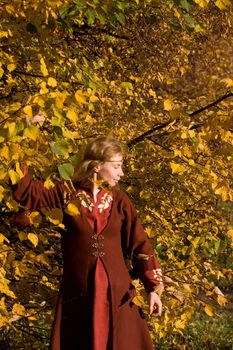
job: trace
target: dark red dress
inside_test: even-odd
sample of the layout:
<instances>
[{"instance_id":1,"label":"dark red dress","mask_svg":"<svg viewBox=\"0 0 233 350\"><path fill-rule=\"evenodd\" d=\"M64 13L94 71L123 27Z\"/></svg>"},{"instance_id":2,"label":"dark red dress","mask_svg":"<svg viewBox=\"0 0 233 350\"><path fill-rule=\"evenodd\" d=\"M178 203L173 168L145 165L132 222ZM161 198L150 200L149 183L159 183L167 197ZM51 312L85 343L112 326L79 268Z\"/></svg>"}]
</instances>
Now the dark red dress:
<instances>
[{"instance_id":1,"label":"dark red dress","mask_svg":"<svg viewBox=\"0 0 233 350\"><path fill-rule=\"evenodd\" d=\"M135 292L130 275L125 264L125 258L132 260L134 274L142 280L148 292L153 290L156 285L163 283L161 271L148 238L145 234L139 220L135 209L126 194L118 189L109 194L103 190L99 192L97 202L94 202L90 193L79 188L71 196L80 199L80 215L70 216L64 212L64 224L67 230L62 237L62 248L64 264L63 274L52 332L50 350L152 350L153 348L145 320L142 317L139 309L132 301ZM17 200L28 209L37 209L58 207L63 208L67 204L64 200L67 191L63 184L58 184L51 190L47 190L41 181L32 181L27 174L19 183L14 195Z\"/></svg>"}]
</instances>

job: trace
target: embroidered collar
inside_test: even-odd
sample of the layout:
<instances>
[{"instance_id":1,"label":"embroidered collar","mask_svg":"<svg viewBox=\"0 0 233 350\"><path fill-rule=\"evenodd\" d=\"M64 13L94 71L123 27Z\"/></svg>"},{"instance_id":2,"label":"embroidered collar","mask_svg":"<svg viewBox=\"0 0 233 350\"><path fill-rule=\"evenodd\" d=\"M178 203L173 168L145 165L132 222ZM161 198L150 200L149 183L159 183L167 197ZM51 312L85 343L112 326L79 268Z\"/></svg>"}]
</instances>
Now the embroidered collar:
<instances>
[{"instance_id":1,"label":"embroidered collar","mask_svg":"<svg viewBox=\"0 0 233 350\"><path fill-rule=\"evenodd\" d=\"M91 212L93 211L95 204L92 199L91 195L84 190L79 190L77 193L76 197L80 200L80 204ZM111 201L113 200L112 193L103 192L105 193L99 198L98 199L96 204L99 203L97 207L99 212L100 213L101 213L108 208L109 208Z\"/></svg>"}]
</instances>

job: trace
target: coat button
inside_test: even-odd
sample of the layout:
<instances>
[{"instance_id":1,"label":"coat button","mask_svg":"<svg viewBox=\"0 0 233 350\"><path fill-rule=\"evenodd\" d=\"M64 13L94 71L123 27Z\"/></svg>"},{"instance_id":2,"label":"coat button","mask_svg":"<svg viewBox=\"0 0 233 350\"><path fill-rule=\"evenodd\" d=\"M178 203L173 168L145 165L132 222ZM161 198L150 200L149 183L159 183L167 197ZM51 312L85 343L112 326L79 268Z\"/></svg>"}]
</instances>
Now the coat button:
<instances>
[{"instance_id":1,"label":"coat button","mask_svg":"<svg viewBox=\"0 0 233 350\"><path fill-rule=\"evenodd\" d=\"M92 247L97 248L101 248L105 245L102 243L98 243L96 242L92 244Z\"/></svg>"},{"instance_id":2,"label":"coat button","mask_svg":"<svg viewBox=\"0 0 233 350\"><path fill-rule=\"evenodd\" d=\"M105 252L100 251L102 252L95 251L91 253L93 254L92 255L96 257L103 257L105 254Z\"/></svg>"}]
</instances>

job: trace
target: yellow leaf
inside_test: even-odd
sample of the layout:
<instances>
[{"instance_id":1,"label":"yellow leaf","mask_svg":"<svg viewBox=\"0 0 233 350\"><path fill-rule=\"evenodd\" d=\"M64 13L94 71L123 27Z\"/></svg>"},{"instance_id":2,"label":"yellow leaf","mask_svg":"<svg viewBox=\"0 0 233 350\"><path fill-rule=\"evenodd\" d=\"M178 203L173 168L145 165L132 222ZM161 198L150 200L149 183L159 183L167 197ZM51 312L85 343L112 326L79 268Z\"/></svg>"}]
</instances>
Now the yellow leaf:
<instances>
[{"instance_id":1,"label":"yellow leaf","mask_svg":"<svg viewBox=\"0 0 233 350\"><path fill-rule=\"evenodd\" d=\"M183 287L185 290L186 291L189 293L193 293L194 291L194 290L191 284L185 283L184 282Z\"/></svg>"},{"instance_id":2,"label":"yellow leaf","mask_svg":"<svg viewBox=\"0 0 233 350\"><path fill-rule=\"evenodd\" d=\"M48 76L48 71L43 57L42 59L41 57L40 62L41 66L40 66L42 74L45 76Z\"/></svg>"},{"instance_id":3,"label":"yellow leaf","mask_svg":"<svg viewBox=\"0 0 233 350\"><path fill-rule=\"evenodd\" d=\"M153 218L149 215L146 215L145 220L146 218L146 221L150 223L153 222Z\"/></svg>"},{"instance_id":4,"label":"yellow leaf","mask_svg":"<svg viewBox=\"0 0 233 350\"><path fill-rule=\"evenodd\" d=\"M199 6L203 8L207 6L209 2L209 0L194 0Z\"/></svg>"},{"instance_id":5,"label":"yellow leaf","mask_svg":"<svg viewBox=\"0 0 233 350\"><path fill-rule=\"evenodd\" d=\"M20 241L27 240L27 236L25 232L23 231L18 231L18 236Z\"/></svg>"},{"instance_id":6,"label":"yellow leaf","mask_svg":"<svg viewBox=\"0 0 233 350\"><path fill-rule=\"evenodd\" d=\"M227 304L227 300L224 295L218 295L217 297L217 301L219 305L224 306Z\"/></svg>"},{"instance_id":7,"label":"yellow leaf","mask_svg":"<svg viewBox=\"0 0 233 350\"><path fill-rule=\"evenodd\" d=\"M7 201L6 202L7 207L13 211L18 211L19 207L18 209L18 204L15 200L11 199L10 199Z\"/></svg>"},{"instance_id":8,"label":"yellow leaf","mask_svg":"<svg viewBox=\"0 0 233 350\"><path fill-rule=\"evenodd\" d=\"M142 296L138 295L136 296L132 299L132 302L136 305L140 307L143 307L145 303L144 298Z\"/></svg>"},{"instance_id":9,"label":"yellow leaf","mask_svg":"<svg viewBox=\"0 0 233 350\"><path fill-rule=\"evenodd\" d=\"M39 138L40 134L40 131L37 126L33 125L29 125L28 127L24 129L23 135L27 138L31 139L31 140L35 141Z\"/></svg>"},{"instance_id":10,"label":"yellow leaf","mask_svg":"<svg viewBox=\"0 0 233 350\"><path fill-rule=\"evenodd\" d=\"M176 149L174 149L174 156L176 157L177 156L182 157L182 152L180 150Z\"/></svg>"},{"instance_id":11,"label":"yellow leaf","mask_svg":"<svg viewBox=\"0 0 233 350\"><path fill-rule=\"evenodd\" d=\"M15 71L16 65L13 63L11 63L7 65L7 68L9 72L12 72L14 69Z\"/></svg>"},{"instance_id":12,"label":"yellow leaf","mask_svg":"<svg viewBox=\"0 0 233 350\"><path fill-rule=\"evenodd\" d=\"M23 172L22 171L19 163L17 161L16 166L16 171L20 177L21 178L25 177L24 176Z\"/></svg>"},{"instance_id":13,"label":"yellow leaf","mask_svg":"<svg viewBox=\"0 0 233 350\"><path fill-rule=\"evenodd\" d=\"M38 255L37 256L35 259L36 261L47 266L50 266L50 261L48 257L45 253L42 253Z\"/></svg>"},{"instance_id":14,"label":"yellow leaf","mask_svg":"<svg viewBox=\"0 0 233 350\"><path fill-rule=\"evenodd\" d=\"M15 10L13 6L11 5L7 5L6 8L7 12L13 15L15 15Z\"/></svg>"},{"instance_id":15,"label":"yellow leaf","mask_svg":"<svg viewBox=\"0 0 233 350\"><path fill-rule=\"evenodd\" d=\"M165 99L163 103L164 103L164 110L169 111L173 109L173 101L169 99Z\"/></svg>"},{"instance_id":16,"label":"yellow leaf","mask_svg":"<svg viewBox=\"0 0 233 350\"><path fill-rule=\"evenodd\" d=\"M42 217L38 211L32 211L34 212L30 213L28 217L29 217L30 224L31 224L36 227L38 227L42 221Z\"/></svg>"},{"instance_id":17,"label":"yellow leaf","mask_svg":"<svg viewBox=\"0 0 233 350\"><path fill-rule=\"evenodd\" d=\"M1 157L6 158L4 159L9 160L10 155L9 151L9 147L6 145L4 145L0 151L0 153Z\"/></svg>"},{"instance_id":18,"label":"yellow leaf","mask_svg":"<svg viewBox=\"0 0 233 350\"><path fill-rule=\"evenodd\" d=\"M0 31L0 38L8 37L8 35L9 35L7 31Z\"/></svg>"},{"instance_id":19,"label":"yellow leaf","mask_svg":"<svg viewBox=\"0 0 233 350\"><path fill-rule=\"evenodd\" d=\"M226 200L230 199L229 196L229 189L227 187L223 186L219 187L214 190L215 194L216 194L220 195L223 201L228 201Z\"/></svg>"},{"instance_id":20,"label":"yellow leaf","mask_svg":"<svg viewBox=\"0 0 233 350\"><path fill-rule=\"evenodd\" d=\"M68 110L66 114L67 118L71 121L76 125L77 125L78 117L76 112L72 110Z\"/></svg>"},{"instance_id":21,"label":"yellow leaf","mask_svg":"<svg viewBox=\"0 0 233 350\"><path fill-rule=\"evenodd\" d=\"M55 104L58 109L62 109L65 101L68 95L67 92L62 92L64 93L58 92L56 92L55 99Z\"/></svg>"},{"instance_id":22,"label":"yellow leaf","mask_svg":"<svg viewBox=\"0 0 233 350\"><path fill-rule=\"evenodd\" d=\"M0 78L3 76L4 72L4 71L0 66Z\"/></svg>"},{"instance_id":23,"label":"yellow leaf","mask_svg":"<svg viewBox=\"0 0 233 350\"><path fill-rule=\"evenodd\" d=\"M93 95L91 95L89 101L90 99L91 104L92 103L99 101L99 98L97 96Z\"/></svg>"},{"instance_id":24,"label":"yellow leaf","mask_svg":"<svg viewBox=\"0 0 233 350\"><path fill-rule=\"evenodd\" d=\"M195 166L195 161L193 159L189 159L188 161L189 165L193 166L194 164Z\"/></svg>"},{"instance_id":25,"label":"yellow leaf","mask_svg":"<svg viewBox=\"0 0 233 350\"><path fill-rule=\"evenodd\" d=\"M20 179L20 177L18 173L12 169L11 168L8 172L10 179L13 185L17 183Z\"/></svg>"},{"instance_id":26,"label":"yellow leaf","mask_svg":"<svg viewBox=\"0 0 233 350\"><path fill-rule=\"evenodd\" d=\"M48 93L49 91L47 88L46 82L42 82L40 85L40 94L42 95Z\"/></svg>"},{"instance_id":27,"label":"yellow leaf","mask_svg":"<svg viewBox=\"0 0 233 350\"><path fill-rule=\"evenodd\" d=\"M156 92L154 90L150 89L149 90L149 95L155 98L156 98Z\"/></svg>"},{"instance_id":28,"label":"yellow leaf","mask_svg":"<svg viewBox=\"0 0 233 350\"><path fill-rule=\"evenodd\" d=\"M14 272L14 276L17 280L18 279L21 277L25 276L27 272L26 264L21 262L15 261L13 263Z\"/></svg>"},{"instance_id":29,"label":"yellow leaf","mask_svg":"<svg viewBox=\"0 0 233 350\"><path fill-rule=\"evenodd\" d=\"M56 87L57 86L57 82L55 78L51 77L49 77L47 83L48 85L52 87Z\"/></svg>"},{"instance_id":30,"label":"yellow leaf","mask_svg":"<svg viewBox=\"0 0 233 350\"><path fill-rule=\"evenodd\" d=\"M12 309L12 313L17 315L24 316L26 315L26 311L24 306L20 304L16 304L18 303L14 304Z\"/></svg>"},{"instance_id":31,"label":"yellow leaf","mask_svg":"<svg viewBox=\"0 0 233 350\"><path fill-rule=\"evenodd\" d=\"M226 234L231 240L231 244L233 247L233 229L229 229L231 230L228 230Z\"/></svg>"},{"instance_id":32,"label":"yellow leaf","mask_svg":"<svg viewBox=\"0 0 233 350\"><path fill-rule=\"evenodd\" d=\"M186 324L186 320L179 320L175 322L175 327L178 329L184 329Z\"/></svg>"},{"instance_id":33,"label":"yellow leaf","mask_svg":"<svg viewBox=\"0 0 233 350\"><path fill-rule=\"evenodd\" d=\"M3 193L4 193L5 190L4 187L0 186L0 203L4 197Z\"/></svg>"},{"instance_id":34,"label":"yellow leaf","mask_svg":"<svg viewBox=\"0 0 233 350\"><path fill-rule=\"evenodd\" d=\"M85 122L89 123L87 124L92 124L96 123L96 120L93 118L88 114L85 119Z\"/></svg>"},{"instance_id":35,"label":"yellow leaf","mask_svg":"<svg viewBox=\"0 0 233 350\"><path fill-rule=\"evenodd\" d=\"M155 237L155 232L151 229L153 228L147 227L145 228L145 232L149 238L151 238Z\"/></svg>"},{"instance_id":36,"label":"yellow leaf","mask_svg":"<svg viewBox=\"0 0 233 350\"><path fill-rule=\"evenodd\" d=\"M24 113L28 116L33 116L32 107L28 105L23 108Z\"/></svg>"},{"instance_id":37,"label":"yellow leaf","mask_svg":"<svg viewBox=\"0 0 233 350\"><path fill-rule=\"evenodd\" d=\"M233 87L233 80L229 78L225 78L225 79L220 80L227 85L225 86L229 88Z\"/></svg>"},{"instance_id":38,"label":"yellow leaf","mask_svg":"<svg viewBox=\"0 0 233 350\"><path fill-rule=\"evenodd\" d=\"M74 200L69 203L65 209L65 213L72 216L75 216L80 214L79 207L79 202L78 200Z\"/></svg>"},{"instance_id":39,"label":"yellow leaf","mask_svg":"<svg viewBox=\"0 0 233 350\"><path fill-rule=\"evenodd\" d=\"M170 164L172 171L173 175L175 173L181 174L185 172L186 170L185 166L182 165L182 164L171 162Z\"/></svg>"},{"instance_id":40,"label":"yellow leaf","mask_svg":"<svg viewBox=\"0 0 233 350\"><path fill-rule=\"evenodd\" d=\"M58 225L62 223L63 217L63 213L61 209L57 208L53 209L52 209L46 213L46 216L49 221L55 225Z\"/></svg>"},{"instance_id":41,"label":"yellow leaf","mask_svg":"<svg viewBox=\"0 0 233 350\"><path fill-rule=\"evenodd\" d=\"M227 6L230 6L231 5L231 1L229 0L216 0L215 3L215 4L219 9L223 10L227 8Z\"/></svg>"},{"instance_id":42,"label":"yellow leaf","mask_svg":"<svg viewBox=\"0 0 233 350\"><path fill-rule=\"evenodd\" d=\"M5 240L7 243L11 243L10 242L1 232L0 234L0 244L2 244Z\"/></svg>"},{"instance_id":43,"label":"yellow leaf","mask_svg":"<svg viewBox=\"0 0 233 350\"><path fill-rule=\"evenodd\" d=\"M35 248L38 244L38 236L36 234L32 233L28 233L27 237L28 239L34 246Z\"/></svg>"},{"instance_id":44,"label":"yellow leaf","mask_svg":"<svg viewBox=\"0 0 233 350\"><path fill-rule=\"evenodd\" d=\"M0 283L0 293L2 293L10 297L15 298L16 298L16 297L13 291L10 290L8 286L9 280L5 279L1 274Z\"/></svg>"},{"instance_id":45,"label":"yellow leaf","mask_svg":"<svg viewBox=\"0 0 233 350\"><path fill-rule=\"evenodd\" d=\"M207 315L212 317L214 314L213 309L211 305L206 305L204 309Z\"/></svg>"},{"instance_id":46,"label":"yellow leaf","mask_svg":"<svg viewBox=\"0 0 233 350\"><path fill-rule=\"evenodd\" d=\"M50 189L54 187L55 185L53 181L49 178L47 178L44 183L44 187L48 189Z\"/></svg>"},{"instance_id":47,"label":"yellow leaf","mask_svg":"<svg viewBox=\"0 0 233 350\"><path fill-rule=\"evenodd\" d=\"M86 101L86 97L84 92L81 90L77 90L75 94L75 98L77 101L78 102L82 104L88 103Z\"/></svg>"}]
</instances>

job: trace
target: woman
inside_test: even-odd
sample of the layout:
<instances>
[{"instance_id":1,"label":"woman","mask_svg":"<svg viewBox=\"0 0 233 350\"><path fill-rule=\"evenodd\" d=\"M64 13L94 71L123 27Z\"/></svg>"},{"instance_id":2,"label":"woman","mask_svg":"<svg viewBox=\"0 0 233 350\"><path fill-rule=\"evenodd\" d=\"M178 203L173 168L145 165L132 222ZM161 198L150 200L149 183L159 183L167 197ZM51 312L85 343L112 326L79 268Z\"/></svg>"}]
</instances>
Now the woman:
<instances>
[{"instance_id":1,"label":"woman","mask_svg":"<svg viewBox=\"0 0 233 350\"><path fill-rule=\"evenodd\" d=\"M57 183L53 189L47 190L41 181L32 181L28 173L20 181L14 194L15 198L26 208L40 210L57 207L64 208L64 223L66 230L62 238L62 247L64 266L62 279L50 343L50 350L152 350L153 348L145 320L141 316L139 308L132 302L135 293L135 289L125 263L126 258L131 261L133 269L131 273L137 278L141 279L148 294L150 314L154 316L161 314L162 306L159 295L155 291L156 286L163 285L163 278L156 258L148 238L144 232L136 211L126 194L115 187L123 175L122 167L123 157L123 149L117 140L107 137L101 137L96 139L87 146L83 158L78 167L77 178L72 191L68 191L64 184ZM65 208L70 203L79 203L80 214L71 216Z\"/></svg>"}]
</instances>

